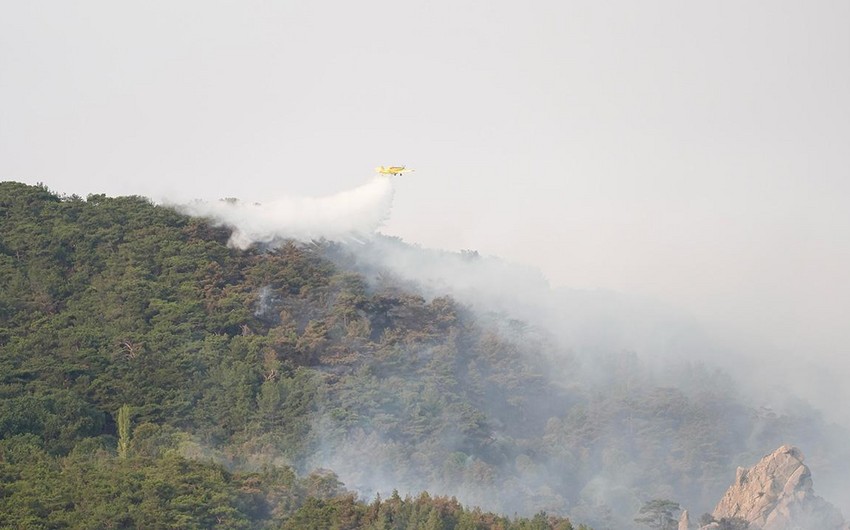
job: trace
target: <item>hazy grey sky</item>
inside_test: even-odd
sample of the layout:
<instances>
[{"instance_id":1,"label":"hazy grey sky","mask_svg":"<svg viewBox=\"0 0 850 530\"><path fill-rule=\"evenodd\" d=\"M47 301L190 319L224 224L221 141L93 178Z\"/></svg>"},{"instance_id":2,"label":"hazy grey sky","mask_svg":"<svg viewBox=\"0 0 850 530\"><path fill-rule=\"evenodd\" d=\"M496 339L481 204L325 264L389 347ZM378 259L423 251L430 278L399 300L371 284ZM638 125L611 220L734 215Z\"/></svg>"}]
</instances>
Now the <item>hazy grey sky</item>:
<instances>
[{"instance_id":1,"label":"hazy grey sky","mask_svg":"<svg viewBox=\"0 0 850 530\"><path fill-rule=\"evenodd\" d=\"M181 199L234 196L257 201L285 195L323 195L363 185L376 165L406 163L418 172L397 179L393 213L383 231L426 246L451 249L470 248L539 267L554 285L610 289L659 296L707 318L734 323L791 349L806 344L823 354L846 354L850 338L850 11L849 1L477 1L53 2L0 0L0 179L38 182L64 193L138 194Z\"/></svg>"}]
</instances>

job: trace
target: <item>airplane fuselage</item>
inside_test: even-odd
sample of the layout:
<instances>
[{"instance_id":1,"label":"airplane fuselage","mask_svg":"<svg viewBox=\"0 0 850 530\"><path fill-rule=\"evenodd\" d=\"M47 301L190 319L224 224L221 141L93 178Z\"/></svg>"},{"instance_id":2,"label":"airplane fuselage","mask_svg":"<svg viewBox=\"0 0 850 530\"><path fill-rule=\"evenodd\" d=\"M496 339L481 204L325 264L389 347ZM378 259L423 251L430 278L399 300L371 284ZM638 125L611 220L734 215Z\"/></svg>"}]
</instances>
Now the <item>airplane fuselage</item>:
<instances>
[{"instance_id":1,"label":"airplane fuselage","mask_svg":"<svg viewBox=\"0 0 850 530\"><path fill-rule=\"evenodd\" d=\"M378 174L397 176L405 173L415 171L412 169L408 169L403 166L378 166L375 170Z\"/></svg>"}]
</instances>

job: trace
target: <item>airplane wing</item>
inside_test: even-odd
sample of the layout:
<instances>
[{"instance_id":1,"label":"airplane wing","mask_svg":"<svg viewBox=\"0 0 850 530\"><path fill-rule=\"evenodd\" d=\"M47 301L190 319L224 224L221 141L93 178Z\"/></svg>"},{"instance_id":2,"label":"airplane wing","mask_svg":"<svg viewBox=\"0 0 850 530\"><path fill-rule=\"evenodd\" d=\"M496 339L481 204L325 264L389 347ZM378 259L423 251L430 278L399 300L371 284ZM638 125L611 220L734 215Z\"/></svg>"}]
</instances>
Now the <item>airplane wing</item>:
<instances>
[{"instance_id":1,"label":"airplane wing","mask_svg":"<svg viewBox=\"0 0 850 530\"><path fill-rule=\"evenodd\" d=\"M382 174L395 176L414 171L414 169L409 169L404 166L391 166L387 167L381 166L376 167L376 172Z\"/></svg>"}]
</instances>

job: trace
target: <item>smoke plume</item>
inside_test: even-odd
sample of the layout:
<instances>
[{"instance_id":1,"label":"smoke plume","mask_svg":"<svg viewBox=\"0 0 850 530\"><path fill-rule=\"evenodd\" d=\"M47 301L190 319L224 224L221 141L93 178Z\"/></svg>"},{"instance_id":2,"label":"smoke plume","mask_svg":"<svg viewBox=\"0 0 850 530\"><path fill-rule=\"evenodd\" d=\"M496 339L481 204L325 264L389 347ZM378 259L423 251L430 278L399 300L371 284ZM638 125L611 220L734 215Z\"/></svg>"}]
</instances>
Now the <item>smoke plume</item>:
<instances>
[{"instance_id":1,"label":"smoke plume","mask_svg":"<svg viewBox=\"0 0 850 530\"><path fill-rule=\"evenodd\" d=\"M214 202L196 202L177 207L186 214L206 217L233 230L229 244L239 248L286 239L308 242L320 239L341 242L314 246L341 269L360 273L372 292L391 291L400 286L429 300L449 294L476 315L471 321L499 336L498 346L484 352L491 355L502 347L540 373L549 373L548 381L520 412L503 408L499 391L482 386L480 406L491 432L483 448L470 449L466 439L448 427L465 423L465 417L454 417L441 395L423 382L430 372L400 373L370 381L370 391L381 397L371 412L407 425L429 391L433 394L431 423L448 428L405 444L382 428L345 429L331 413L318 413L313 428L322 444L307 460L308 467L332 468L346 485L368 498L376 492L386 495L393 489L413 493L424 489L456 495L463 501L499 511L531 514L541 508L554 513L569 513L598 527L626 527L650 484L657 498L673 498L696 510L709 510L747 455L773 450L778 443L793 443L812 450L812 469L819 478L819 491L846 510L844 467L831 469L840 458L829 456L845 431L825 423L793 393L791 382L801 371L787 372L775 364L759 362L756 344L744 347L706 328L696 319L657 301L610 292L552 288L541 272L469 250L452 252L418 247L376 232L391 213L394 186L389 178L377 177L355 189L320 198L283 197L258 204L230 199ZM692 476L653 477L654 466L664 461L643 450L676 442L680 466L693 465ZM282 299L268 286L259 290L255 317L273 319L280 314ZM474 388L476 368L466 365L454 375L460 389ZM401 358L431 359L435 352L428 348L405 349ZM664 411L670 406L687 428L670 431ZM476 359L483 353L459 341L456 356ZM578 435L590 421L597 441L586 447ZM444 464L423 460L423 455L449 455ZM412 396L409 406L397 407L399 395ZM492 484L481 484L481 476L492 476ZM502 491L493 484L512 484Z\"/></svg>"},{"instance_id":2,"label":"smoke plume","mask_svg":"<svg viewBox=\"0 0 850 530\"><path fill-rule=\"evenodd\" d=\"M303 241L323 239L343 241L368 237L387 219L391 208L394 189L390 178L380 176L354 189L323 197L281 197L262 203L248 203L233 199L225 199L213 202L197 201L176 208L189 215L209 218L220 224L234 229L229 244L242 250L254 243L268 243L278 239L287 238Z\"/></svg>"}]
</instances>

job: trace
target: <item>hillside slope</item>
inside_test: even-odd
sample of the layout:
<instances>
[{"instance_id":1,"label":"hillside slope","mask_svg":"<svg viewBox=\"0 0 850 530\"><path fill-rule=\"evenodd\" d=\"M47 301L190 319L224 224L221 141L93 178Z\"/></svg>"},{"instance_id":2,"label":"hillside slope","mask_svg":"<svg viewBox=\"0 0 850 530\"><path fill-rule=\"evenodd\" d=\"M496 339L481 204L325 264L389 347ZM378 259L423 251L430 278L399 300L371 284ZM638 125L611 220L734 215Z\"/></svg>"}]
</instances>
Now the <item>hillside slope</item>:
<instances>
[{"instance_id":1,"label":"hillside slope","mask_svg":"<svg viewBox=\"0 0 850 530\"><path fill-rule=\"evenodd\" d=\"M292 488L329 500L342 492L335 479L365 497L426 490L503 513L571 515L598 528L623 527L646 498L670 498L706 511L722 493L730 470L746 456L786 442L804 446L809 454L841 456L829 427L803 406L799 413L763 414L739 401L730 376L690 361L671 367L664 376L652 373L629 351L596 360L606 383L585 381L581 364L542 329L504 314L476 313L447 296L434 296L372 264L369 275L344 245L327 242L300 245L288 240L238 251L225 246L231 232L135 197L60 197L43 188L3 182L0 186L0 435L4 455L29 450L48 466L71 469L94 454L117 455L119 433L114 412L126 404L132 412L132 435L126 458L152 477L171 465L216 474L237 485L224 491L276 488L277 481L257 476L292 473L290 484L329 477L330 490L305 485ZM264 508L251 511L236 494L232 512L282 524L310 494L265 494ZM17 484L27 472L15 456L1 456L5 484ZM104 476L150 481L98 456ZM3 494L1 514L9 511L14 495ZM145 488L106 480L109 488ZM287 495L298 500L274 504Z\"/></svg>"}]
</instances>

